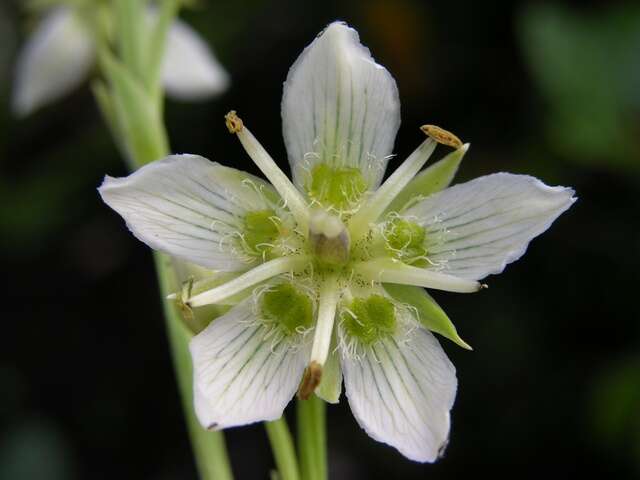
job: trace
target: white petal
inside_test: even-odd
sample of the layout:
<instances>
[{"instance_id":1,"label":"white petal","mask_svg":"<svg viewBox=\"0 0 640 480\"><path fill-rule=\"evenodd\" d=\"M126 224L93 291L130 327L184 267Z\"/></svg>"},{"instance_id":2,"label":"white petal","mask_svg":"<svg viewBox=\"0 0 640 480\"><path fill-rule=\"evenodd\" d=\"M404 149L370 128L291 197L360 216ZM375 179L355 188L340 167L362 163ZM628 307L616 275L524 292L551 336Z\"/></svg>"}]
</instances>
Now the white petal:
<instances>
[{"instance_id":1,"label":"white petal","mask_svg":"<svg viewBox=\"0 0 640 480\"><path fill-rule=\"evenodd\" d=\"M195 155L174 155L147 165L127 177L117 178L106 177L99 190L103 200L125 219L129 228L135 236L153 248L204 267L218 270L231 271L247 268L250 259L244 258L238 235L244 227L243 218L247 212L274 208L260 192L264 191L270 196L277 196L271 187L259 179L243 172L222 166Z\"/></svg>"},{"instance_id":2,"label":"white petal","mask_svg":"<svg viewBox=\"0 0 640 480\"><path fill-rule=\"evenodd\" d=\"M199 421L205 428L219 429L261 421L275 420L281 416L284 409L295 393L301 379L309 351L302 345L294 345L286 339L266 335L270 331L255 318L252 308L252 301L245 301L225 315L213 321L206 329L191 340L190 347L194 368L194 386L195 408Z\"/></svg>"},{"instance_id":3,"label":"white petal","mask_svg":"<svg viewBox=\"0 0 640 480\"><path fill-rule=\"evenodd\" d=\"M356 357L343 354L342 363L346 394L353 413L360 426L374 439L393 446L409 459L421 462L432 462L436 460L446 445L450 427L450 412L455 398L457 383L454 367L432 334L420 327L410 332L405 325L404 330L392 337L387 337L365 348L363 354Z\"/></svg>"},{"instance_id":4,"label":"white petal","mask_svg":"<svg viewBox=\"0 0 640 480\"><path fill-rule=\"evenodd\" d=\"M168 31L166 48L162 74L163 84L168 95L179 100L201 100L224 92L229 84L229 76L202 38L187 24L179 20L175 20Z\"/></svg>"},{"instance_id":5,"label":"white petal","mask_svg":"<svg viewBox=\"0 0 640 480\"><path fill-rule=\"evenodd\" d=\"M94 46L91 36L79 18L68 8L59 7L53 10L40 23L20 52L17 61L12 102L12 108L17 115L25 116L37 109L56 100L78 86L86 77L94 61Z\"/></svg>"},{"instance_id":6,"label":"white petal","mask_svg":"<svg viewBox=\"0 0 640 480\"><path fill-rule=\"evenodd\" d=\"M490 274L501 273L507 264L516 260L523 255L530 240L545 231L558 216L570 207L575 200L573 189L562 187L549 187L534 177L504 173L497 173L451 187L420 202L406 211L405 215L416 217L427 229L427 256L441 272L471 280L479 280Z\"/></svg>"},{"instance_id":7,"label":"white petal","mask_svg":"<svg viewBox=\"0 0 640 480\"><path fill-rule=\"evenodd\" d=\"M400 124L400 112L398 92L394 79L385 68L375 63L368 49L360 44L358 33L343 23L335 22L328 26L303 52L291 68L284 86L282 109L284 136L295 184L302 189L307 182L310 169L319 161L339 166L357 167L361 170L371 189L377 186L380 182Z\"/></svg>"}]
</instances>

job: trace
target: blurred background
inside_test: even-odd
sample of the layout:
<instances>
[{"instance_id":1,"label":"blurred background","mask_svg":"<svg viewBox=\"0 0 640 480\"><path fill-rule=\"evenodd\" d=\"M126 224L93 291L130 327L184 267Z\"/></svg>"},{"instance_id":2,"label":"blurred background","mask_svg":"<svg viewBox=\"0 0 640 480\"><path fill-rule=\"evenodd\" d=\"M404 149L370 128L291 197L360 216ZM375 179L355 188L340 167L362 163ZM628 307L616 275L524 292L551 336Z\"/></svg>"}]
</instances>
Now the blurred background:
<instances>
[{"instance_id":1,"label":"blurred background","mask_svg":"<svg viewBox=\"0 0 640 480\"><path fill-rule=\"evenodd\" d=\"M346 402L328 408L330 472L335 479L417 478L452 479L465 475L522 478L599 476L620 479L640 477L640 323L637 292L640 264L640 3L615 1L556 2L420 2L416 0L374 1L212 0L183 13L183 17L206 38L233 79L230 91L211 101L195 104L168 102L166 118L173 151L196 153L237 168L259 173L224 126L223 114L236 108L269 152L284 166L286 161L280 122L281 88L289 67L301 51L328 22L340 18L358 28L363 42L397 79L402 103L402 122L391 170L422 141L418 126L430 122L450 129L472 145L456 181L500 171L532 174L549 184L574 186L580 200L531 246L523 259L489 280L490 290L475 296L434 293L474 352L465 351L445 340L441 341L458 370L460 386L454 411L451 441L445 457L433 466L409 462L393 449L371 440L357 425ZM96 190L104 174L124 175L127 171L100 117L87 84L59 102L20 121L9 110L13 62L32 25L19 0L1 0L0 5L0 260L4 277L0 358L0 479L196 479L170 362L151 254L129 234L119 217L99 200ZM273 462L262 426L227 430L227 440L236 478L266 478Z\"/></svg>"}]
</instances>

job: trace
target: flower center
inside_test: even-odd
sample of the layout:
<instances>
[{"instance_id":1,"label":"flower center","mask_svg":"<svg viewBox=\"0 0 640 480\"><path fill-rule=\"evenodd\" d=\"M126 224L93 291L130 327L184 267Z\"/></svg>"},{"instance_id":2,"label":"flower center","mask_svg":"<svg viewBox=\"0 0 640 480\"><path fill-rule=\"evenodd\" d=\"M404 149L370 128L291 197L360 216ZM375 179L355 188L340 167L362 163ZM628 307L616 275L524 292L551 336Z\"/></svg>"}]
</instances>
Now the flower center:
<instances>
[{"instance_id":1,"label":"flower center","mask_svg":"<svg viewBox=\"0 0 640 480\"><path fill-rule=\"evenodd\" d=\"M320 262L331 265L344 265L349 261L350 239L349 233L342 221L336 216L329 213L323 210L314 210L310 216L309 233L309 239L312 251Z\"/></svg>"}]
</instances>

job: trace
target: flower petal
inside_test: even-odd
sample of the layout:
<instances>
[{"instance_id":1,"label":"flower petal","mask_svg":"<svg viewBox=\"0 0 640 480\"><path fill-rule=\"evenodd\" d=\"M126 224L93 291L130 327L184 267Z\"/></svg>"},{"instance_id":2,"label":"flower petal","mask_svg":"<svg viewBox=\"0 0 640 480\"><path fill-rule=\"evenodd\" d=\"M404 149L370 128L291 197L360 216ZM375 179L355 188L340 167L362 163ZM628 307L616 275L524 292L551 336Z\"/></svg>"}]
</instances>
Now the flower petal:
<instances>
[{"instance_id":1,"label":"flower petal","mask_svg":"<svg viewBox=\"0 0 640 480\"><path fill-rule=\"evenodd\" d=\"M410 329L405 325L395 336L388 336L364 348L364 354L356 356L343 354L342 362L346 394L353 413L360 426L373 438L394 447L411 460L422 462L433 462L440 456L447 442L450 425L450 410L454 402L457 386L455 369L432 334L422 328Z\"/></svg>"},{"instance_id":2,"label":"flower petal","mask_svg":"<svg viewBox=\"0 0 640 480\"><path fill-rule=\"evenodd\" d=\"M256 318L251 301L245 301L223 316L213 321L206 329L191 340L190 347L194 368L194 392L196 413L201 424L207 429L219 429L262 421L271 421L280 417L284 409L295 393L301 378L309 353L303 344L294 345L287 337L269 336L270 330Z\"/></svg>"},{"instance_id":3,"label":"flower petal","mask_svg":"<svg viewBox=\"0 0 640 480\"><path fill-rule=\"evenodd\" d=\"M229 87L229 76L202 38L187 24L179 20L174 20L168 32L162 74L163 84L168 95L179 100L195 101L204 99L222 93Z\"/></svg>"},{"instance_id":4,"label":"flower petal","mask_svg":"<svg viewBox=\"0 0 640 480\"><path fill-rule=\"evenodd\" d=\"M516 260L523 255L530 240L545 231L557 217L571 206L575 200L573 189L564 187L549 187L534 177L504 173L497 173L454 186L421 201L404 212L408 216L415 217L426 229L426 248L428 258L441 272L470 280L479 280L490 274L501 273L507 264Z\"/></svg>"},{"instance_id":5,"label":"flower petal","mask_svg":"<svg viewBox=\"0 0 640 480\"><path fill-rule=\"evenodd\" d=\"M380 182L400 124L400 112L398 92L394 79L385 68L375 63L368 49L360 44L358 33L344 23L334 22L327 27L303 52L291 68L285 83L282 105L283 131L294 182L300 188L309 188L311 172L316 164L324 163L333 168L338 167L357 168L361 173L369 190L375 188Z\"/></svg>"},{"instance_id":6,"label":"flower petal","mask_svg":"<svg viewBox=\"0 0 640 480\"><path fill-rule=\"evenodd\" d=\"M60 7L53 10L43 19L22 49L18 56L11 107L18 116L25 116L45 105L51 103L75 88L85 79L93 63L95 54L92 38L81 22L69 8Z\"/></svg>"},{"instance_id":7,"label":"flower petal","mask_svg":"<svg viewBox=\"0 0 640 480\"><path fill-rule=\"evenodd\" d=\"M173 155L147 165L127 177L117 178L106 177L99 190L103 200L123 217L132 233L150 247L207 268L226 271L247 269L253 258L245 253L240 239L244 228L244 216L249 212L276 208L272 201L277 195L270 186L261 180L243 172L222 166L195 155ZM278 210L278 216L282 218L283 212Z\"/></svg>"}]
</instances>

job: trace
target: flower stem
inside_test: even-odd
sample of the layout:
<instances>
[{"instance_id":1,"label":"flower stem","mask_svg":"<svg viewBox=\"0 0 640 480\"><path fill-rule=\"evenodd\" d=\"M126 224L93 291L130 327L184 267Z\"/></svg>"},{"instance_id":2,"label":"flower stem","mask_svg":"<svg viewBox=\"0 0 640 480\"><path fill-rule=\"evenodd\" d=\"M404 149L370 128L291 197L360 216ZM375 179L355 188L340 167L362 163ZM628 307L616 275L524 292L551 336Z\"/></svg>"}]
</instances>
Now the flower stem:
<instances>
[{"instance_id":1,"label":"flower stem","mask_svg":"<svg viewBox=\"0 0 640 480\"><path fill-rule=\"evenodd\" d=\"M160 86L160 64L163 57L167 31L178 10L178 2L174 0L162 0L158 21L151 31L145 28L145 10L147 2L127 0L118 0L113 3L115 22L114 33L117 40L117 52L113 52L107 36L98 34L96 40L101 56L100 68L104 79L94 85L96 99L109 126L115 141L133 170L169 154L169 143L162 113L164 99ZM181 289L169 257L156 252L154 256L165 316L169 344L191 444L200 478L204 480L229 480L233 478L229 462L223 432L208 432L198 423L193 406L192 378L193 374L189 345L192 334L187 328L175 303L166 301L167 295ZM153 37L153 41L149 41L148 36Z\"/></svg>"},{"instance_id":2,"label":"flower stem","mask_svg":"<svg viewBox=\"0 0 640 480\"><path fill-rule=\"evenodd\" d=\"M308 400L297 400L297 422L298 444L301 466L301 480L327 480L326 428L325 424L326 410L325 402L313 394Z\"/></svg>"},{"instance_id":3,"label":"flower stem","mask_svg":"<svg viewBox=\"0 0 640 480\"><path fill-rule=\"evenodd\" d=\"M185 418L199 475L202 480L232 480L233 476L230 467L223 432L207 432L198 422L193 408L192 369L191 358L188 347L192 334L186 327L174 302L165 301L167 294L179 288L173 271L170 257L155 251L154 256L166 321L167 332L180 394L182 401Z\"/></svg>"},{"instance_id":4,"label":"flower stem","mask_svg":"<svg viewBox=\"0 0 640 480\"><path fill-rule=\"evenodd\" d=\"M264 423L268 436L277 467L279 480L299 480L300 477L297 459L291 435L284 416L279 419L271 422Z\"/></svg>"}]
</instances>

